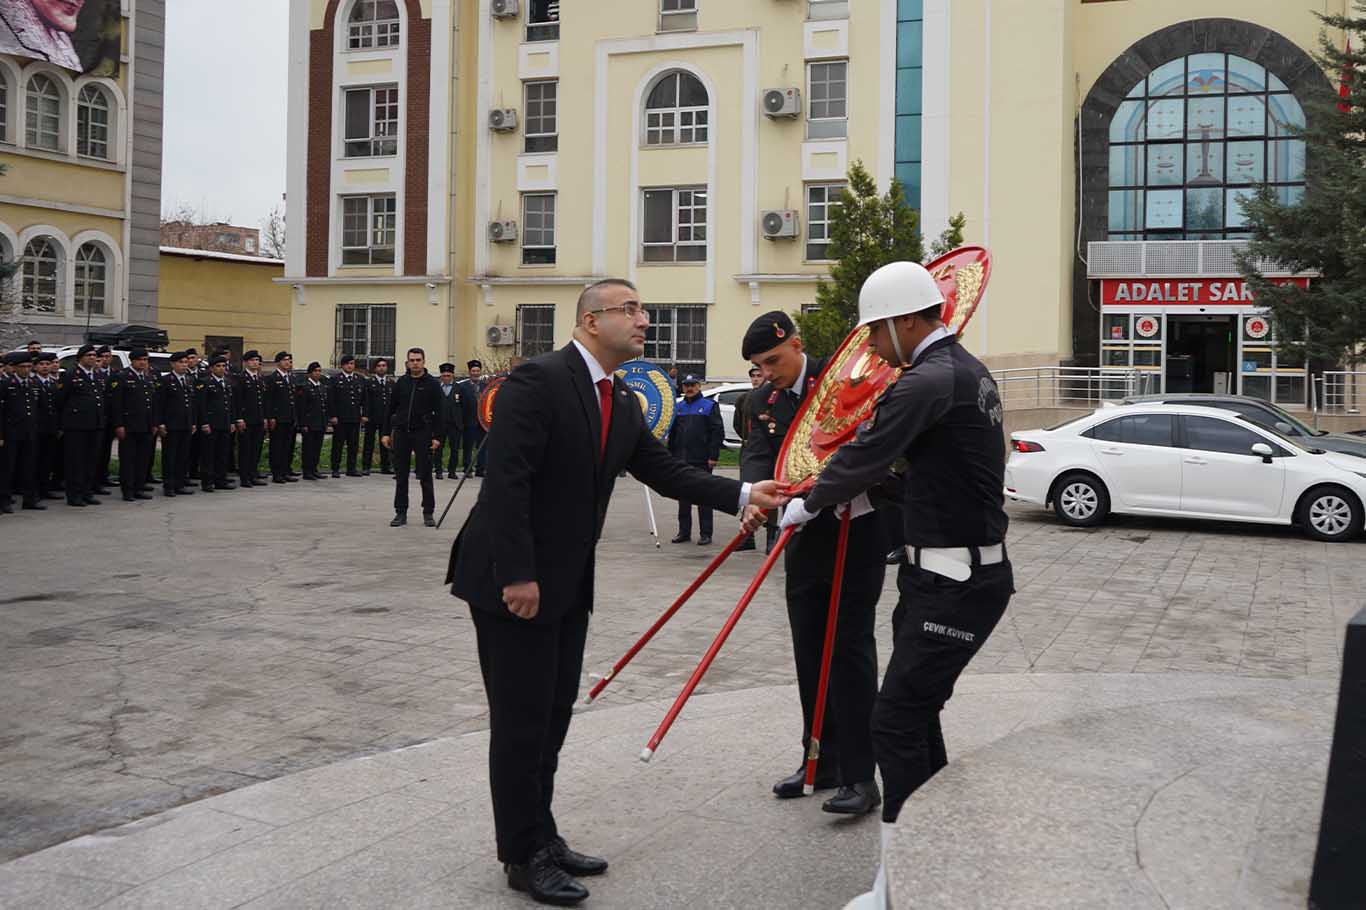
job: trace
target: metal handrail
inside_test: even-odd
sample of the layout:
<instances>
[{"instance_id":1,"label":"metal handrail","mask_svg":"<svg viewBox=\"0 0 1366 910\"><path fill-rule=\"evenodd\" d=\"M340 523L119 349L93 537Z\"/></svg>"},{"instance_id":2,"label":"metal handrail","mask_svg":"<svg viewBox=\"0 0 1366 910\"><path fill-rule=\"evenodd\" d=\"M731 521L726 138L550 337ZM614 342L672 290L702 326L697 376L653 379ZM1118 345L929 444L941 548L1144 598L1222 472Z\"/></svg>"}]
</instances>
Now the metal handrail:
<instances>
[{"instance_id":1,"label":"metal handrail","mask_svg":"<svg viewBox=\"0 0 1366 910\"><path fill-rule=\"evenodd\" d=\"M993 370L992 374L997 383L1002 401L1007 409L1038 408L1095 408L1105 401L1115 401L1128 397L1154 393L1157 389L1158 373L1127 368L1042 366L1042 367Z\"/></svg>"},{"instance_id":2,"label":"metal handrail","mask_svg":"<svg viewBox=\"0 0 1366 910\"><path fill-rule=\"evenodd\" d=\"M1321 412L1327 414L1360 414L1366 403L1366 371L1325 371L1322 375L1322 386L1321 399L1319 403Z\"/></svg>"}]
</instances>

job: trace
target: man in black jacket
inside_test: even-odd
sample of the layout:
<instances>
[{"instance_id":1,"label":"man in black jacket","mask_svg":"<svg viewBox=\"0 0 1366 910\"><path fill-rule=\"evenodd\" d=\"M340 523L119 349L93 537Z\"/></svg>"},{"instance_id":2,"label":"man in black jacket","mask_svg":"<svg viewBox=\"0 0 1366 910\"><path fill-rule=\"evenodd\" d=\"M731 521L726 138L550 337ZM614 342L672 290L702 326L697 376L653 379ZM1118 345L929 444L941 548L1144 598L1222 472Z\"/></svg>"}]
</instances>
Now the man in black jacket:
<instances>
[{"instance_id":1,"label":"man in black jacket","mask_svg":"<svg viewBox=\"0 0 1366 910\"><path fill-rule=\"evenodd\" d=\"M710 472L715 468L724 436L724 430L720 409L715 400L701 396L700 378L694 374L686 374L682 380L683 399L677 406L675 420L670 430L668 444L670 453L691 466ZM671 542L676 544L691 541L691 524L692 502L680 499L678 506L678 534ZM704 504L698 504L700 534L698 545L711 544L713 528L713 511Z\"/></svg>"},{"instance_id":2,"label":"man in black jacket","mask_svg":"<svg viewBox=\"0 0 1366 910\"><path fill-rule=\"evenodd\" d=\"M157 412L157 382L148 369L149 361L146 349L134 349L129 353L130 367L110 379L111 400L110 415L119 449L120 483L123 500L130 502L153 498L142 489L160 422Z\"/></svg>"},{"instance_id":3,"label":"man in black jacket","mask_svg":"<svg viewBox=\"0 0 1366 910\"><path fill-rule=\"evenodd\" d=\"M275 369L266 380L266 410L267 426L270 436L269 456L273 483L280 484L297 481L292 472L296 425L294 394L291 372L293 360L290 352L280 351L274 357Z\"/></svg>"},{"instance_id":4,"label":"man in black jacket","mask_svg":"<svg viewBox=\"0 0 1366 910\"><path fill-rule=\"evenodd\" d=\"M544 903L573 904L589 895L573 876L603 873L607 862L572 851L560 835L551 808L556 767L576 697L594 588L594 553L615 481L623 468L668 496L701 502L733 514L746 503L770 509L781 502L774 483L747 485L690 468L671 456L646 427L634 393L613 373L619 364L642 355L649 320L631 283L613 279L591 285L580 297L573 343L560 350L534 359L514 370L501 388L490 437L489 472L477 502L453 546L448 576L454 595L469 602L475 625L480 662L490 707L490 767L498 856L505 865L509 885Z\"/></svg>"},{"instance_id":5,"label":"man in black jacket","mask_svg":"<svg viewBox=\"0 0 1366 910\"><path fill-rule=\"evenodd\" d=\"M0 378L0 513L12 513L12 493L17 488L21 495L24 509L41 510L46 508L39 501L36 477L36 457L39 440L39 384L31 374L32 353L15 351L5 358L12 371L11 375Z\"/></svg>"},{"instance_id":6,"label":"man in black jacket","mask_svg":"<svg viewBox=\"0 0 1366 910\"><path fill-rule=\"evenodd\" d=\"M482 363L478 360L469 360L467 364L468 378L457 383L456 390L460 393L463 419L463 469L467 474L474 467L475 476L484 477L488 455L481 446L486 434L477 417L479 399L487 383L482 377Z\"/></svg>"},{"instance_id":7,"label":"man in black jacket","mask_svg":"<svg viewBox=\"0 0 1366 910\"><path fill-rule=\"evenodd\" d=\"M40 440L37 458L37 483L41 499L60 499L56 491L62 486L63 470L63 453L57 397L58 372L56 354L49 352L34 353L34 370L39 387L39 428Z\"/></svg>"},{"instance_id":8,"label":"man in black jacket","mask_svg":"<svg viewBox=\"0 0 1366 910\"><path fill-rule=\"evenodd\" d=\"M371 473L376 441L388 433L387 418L395 380L390 374L390 362L388 358L379 358L372 362L371 375L367 380L367 420L364 426L364 439L362 453L362 474L367 476ZM385 446L379 445L379 458L381 473L386 474L392 473L389 450Z\"/></svg>"},{"instance_id":9,"label":"man in black jacket","mask_svg":"<svg viewBox=\"0 0 1366 910\"><path fill-rule=\"evenodd\" d=\"M209 375L196 381L196 406L199 431L203 436L201 443L201 491L206 492L236 488L228 479L228 459L233 434L236 430L236 420L233 410L233 395L226 378L227 358L220 356L211 358Z\"/></svg>"},{"instance_id":10,"label":"man in black jacket","mask_svg":"<svg viewBox=\"0 0 1366 910\"><path fill-rule=\"evenodd\" d=\"M411 462L416 459L416 473L422 489L422 506L425 526L435 527L435 497L432 470L432 457L439 445L444 431L442 421L442 394L439 381L425 370L425 352L420 348L412 348L407 353L407 373L396 382L388 413L389 432L380 442L391 450L396 484L394 504L396 514L390 525L395 528L405 525L408 505L408 476Z\"/></svg>"},{"instance_id":11,"label":"man in black jacket","mask_svg":"<svg viewBox=\"0 0 1366 910\"><path fill-rule=\"evenodd\" d=\"M259 472L259 465L266 428L266 399L264 382L260 374L261 356L257 350L249 350L243 356L243 371L234 389L234 408L238 430L238 462L240 487L250 487L263 484Z\"/></svg>"},{"instance_id":12,"label":"man in black jacket","mask_svg":"<svg viewBox=\"0 0 1366 910\"><path fill-rule=\"evenodd\" d=\"M440 445L436 450L434 458L435 475L436 479L442 479L443 458L445 458L448 474L453 480L457 475L457 464L464 428L463 405L459 387L454 378L455 366L451 363L443 363L440 368L440 379L443 398L442 406L443 432ZM449 445L449 456L445 457L445 449Z\"/></svg>"},{"instance_id":13,"label":"man in black jacket","mask_svg":"<svg viewBox=\"0 0 1366 910\"><path fill-rule=\"evenodd\" d=\"M328 421L328 391L322 380L322 367L317 361L309 363L305 382L295 387L296 399L296 412L302 439L301 469L304 479L316 481L324 479L319 471L320 458Z\"/></svg>"},{"instance_id":14,"label":"man in black jacket","mask_svg":"<svg viewBox=\"0 0 1366 910\"><path fill-rule=\"evenodd\" d=\"M821 807L829 813L862 815L872 811L882 801L875 779L870 720L877 687L874 627L876 605L882 591L888 545L883 524L877 515L868 513L851 522L828 696L815 788L840 790ZM741 455L741 479L755 481L773 477L779 452L803 399L815 389L827 359L807 357L790 317L775 310L754 320L742 341L742 356L761 368L766 382L750 393L752 426ZM839 525L838 518L827 512L809 525L787 545L785 591L803 716L802 757L807 753L821 667ZM797 772L776 782L772 790L779 799L803 796L804 763L800 760Z\"/></svg>"},{"instance_id":15,"label":"man in black jacket","mask_svg":"<svg viewBox=\"0 0 1366 910\"><path fill-rule=\"evenodd\" d=\"M163 492L164 496L193 495L188 485L188 463L190 456L190 440L197 427L196 411L193 382L188 373L187 355L183 352L174 352L170 358L171 372L161 377L158 390L157 411L161 422L160 431L162 438L162 472Z\"/></svg>"},{"instance_id":16,"label":"man in black jacket","mask_svg":"<svg viewBox=\"0 0 1366 910\"><path fill-rule=\"evenodd\" d=\"M333 439L331 454L331 474L335 478L340 476L343 446L347 448L346 475L352 477L361 476L357 468L357 451L361 426L368 422L366 405L367 393L364 379L355 371L355 357L349 354L343 356L340 361L341 373L334 377L329 386L329 423L332 427Z\"/></svg>"},{"instance_id":17,"label":"man in black jacket","mask_svg":"<svg viewBox=\"0 0 1366 910\"><path fill-rule=\"evenodd\" d=\"M93 494L97 487L100 454L107 421L104 385L96 373L96 355L94 345L85 344L78 349L78 363L70 375L57 382L61 429L65 436L65 486L68 505L81 506L100 504Z\"/></svg>"}]
</instances>

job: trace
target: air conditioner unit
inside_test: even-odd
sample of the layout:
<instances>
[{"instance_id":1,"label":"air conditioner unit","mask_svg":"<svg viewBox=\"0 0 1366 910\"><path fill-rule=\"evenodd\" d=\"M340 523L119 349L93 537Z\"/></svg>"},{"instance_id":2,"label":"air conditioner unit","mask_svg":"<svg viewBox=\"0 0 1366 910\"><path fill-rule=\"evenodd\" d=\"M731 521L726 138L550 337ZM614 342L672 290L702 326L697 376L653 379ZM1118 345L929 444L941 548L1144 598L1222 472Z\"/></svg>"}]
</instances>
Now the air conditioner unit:
<instances>
[{"instance_id":1,"label":"air conditioner unit","mask_svg":"<svg viewBox=\"0 0 1366 910\"><path fill-rule=\"evenodd\" d=\"M490 325L486 332L486 344L491 347L501 347L510 346L515 343L515 336L514 327L510 325Z\"/></svg>"},{"instance_id":2,"label":"air conditioner unit","mask_svg":"<svg viewBox=\"0 0 1366 910\"><path fill-rule=\"evenodd\" d=\"M488 230L489 239L493 242L511 242L516 240L518 236L517 222L513 220L501 220L490 222Z\"/></svg>"},{"instance_id":3,"label":"air conditioner unit","mask_svg":"<svg viewBox=\"0 0 1366 910\"><path fill-rule=\"evenodd\" d=\"M520 13L518 0L491 0L490 9L491 14L494 18L503 19L516 18Z\"/></svg>"},{"instance_id":4,"label":"air conditioner unit","mask_svg":"<svg viewBox=\"0 0 1366 910\"><path fill-rule=\"evenodd\" d=\"M802 113L800 89L795 88L771 88L763 90L762 103L765 114L771 118L796 118Z\"/></svg>"},{"instance_id":5,"label":"air conditioner unit","mask_svg":"<svg viewBox=\"0 0 1366 910\"><path fill-rule=\"evenodd\" d=\"M799 216L796 210L773 210L763 212L761 218L761 226L764 238L772 240L783 238L796 238L799 234Z\"/></svg>"},{"instance_id":6,"label":"air conditioner unit","mask_svg":"<svg viewBox=\"0 0 1366 910\"><path fill-rule=\"evenodd\" d=\"M518 124L517 110L510 108L490 109L488 120L490 130L498 131L512 131L516 129Z\"/></svg>"}]
</instances>

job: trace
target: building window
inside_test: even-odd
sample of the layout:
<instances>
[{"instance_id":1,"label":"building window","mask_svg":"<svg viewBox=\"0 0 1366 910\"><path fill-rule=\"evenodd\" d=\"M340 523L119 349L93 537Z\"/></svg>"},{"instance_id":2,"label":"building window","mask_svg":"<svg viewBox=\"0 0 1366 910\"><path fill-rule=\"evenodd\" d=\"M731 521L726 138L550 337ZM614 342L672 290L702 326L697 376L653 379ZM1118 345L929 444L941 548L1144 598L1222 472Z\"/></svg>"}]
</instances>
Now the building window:
<instances>
[{"instance_id":1,"label":"building window","mask_svg":"<svg viewBox=\"0 0 1366 910\"><path fill-rule=\"evenodd\" d=\"M697 0L661 0L660 13L660 31L674 31L695 30L697 26Z\"/></svg>"},{"instance_id":2,"label":"building window","mask_svg":"<svg viewBox=\"0 0 1366 910\"><path fill-rule=\"evenodd\" d=\"M655 83L647 98L646 107L646 129L645 142L646 146L705 144L708 140L708 95L706 89L697 78L687 73L675 72L665 76Z\"/></svg>"},{"instance_id":3,"label":"building window","mask_svg":"<svg viewBox=\"0 0 1366 910\"><path fill-rule=\"evenodd\" d=\"M61 144L62 95L56 83L49 77L39 74L33 76L27 84L26 101L26 143L28 147L59 152Z\"/></svg>"},{"instance_id":4,"label":"building window","mask_svg":"<svg viewBox=\"0 0 1366 910\"><path fill-rule=\"evenodd\" d=\"M812 20L845 19L849 18L849 0L809 0L808 7L808 18ZM904 1L898 6L907 6ZM920 6L916 2L911 6Z\"/></svg>"},{"instance_id":5,"label":"building window","mask_svg":"<svg viewBox=\"0 0 1366 910\"><path fill-rule=\"evenodd\" d=\"M86 243L76 252L74 295L75 313L81 314L106 315L107 260L105 253L99 245L92 243Z\"/></svg>"},{"instance_id":6,"label":"building window","mask_svg":"<svg viewBox=\"0 0 1366 910\"><path fill-rule=\"evenodd\" d=\"M390 156L397 154L397 142L399 118L399 92L395 86L345 90L345 157L367 157Z\"/></svg>"},{"instance_id":7,"label":"building window","mask_svg":"<svg viewBox=\"0 0 1366 910\"><path fill-rule=\"evenodd\" d=\"M527 5L527 42L546 41L554 41L559 39L560 0L530 0Z\"/></svg>"},{"instance_id":8,"label":"building window","mask_svg":"<svg viewBox=\"0 0 1366 910\"><path fill-rule=\"evenodd\" d=\"M32 240L26 245L20 265L20 295L22 310L41 313L55 313L57 308L60 262L59 249L55 241L48 237L39 237Z\"/></svg>"},{"instance_id":9,"label":"building window","mask_svg":"<svg viewBox=\"0 0 1366 910\"><path fill-rule=\"evenodd\" d=\"M348 47L353 50L388 47L395 47L400 43L401 29L400 16L396 0L356 0L348 22Z\"/></svg>"},{"instance_id":10,"label":"building window","mask_svg":"<svg viewBox=\"0 0 1366 910\"><path fill-rule=\"evenodd\" d=\"M807 238L805 258L810 261L823 261L829 259L829 248L834 211L842 204L841 196L846 188L844 184L825 184L821 185L808 185L807 190Z\"/></svg>"},{"instance_id":11,"label":"building window","mask_svg":"<svg viewBox=\"0 0 1366 910\"><path fill-rule=\"evenodd\" d=\"M522 251L522 265L547 265L556 263L555 232L555 213L556 197L554 193L544 194L527 194L523 196Z\"/></svg>"},{"instance_id":12,"label":"building window","mask_svg":"<svg viewBox=\"0 0 1366 910\"><path fill-rule=\"evenodd\" d=\"M643 241L642 262L705 262L707 255L707 190L701 187L648 189L643 191Z\"/></svg>"},{"instance_id":13,"label":"building window","mask_svg":"<svg viewBox=\"0 0 1366 910\"><path fill-rule=\"evenodd\" d=\"M92 158L109 159L110 107L107 95L98 86L88 85L82 89L78 98L77 113L77 151L80 156Z\"/></svg>"},{"instance_id":14,"label":"building window","mask_svg":"<svg viewBox=\"0 0 1366 910\"><path fill-rule=\"evenodd\" d=\"M554 319L555 307L551 305L522 305L517 308L517 354L525 359L554 351Z\"/></svg>"},{"instance_id":15,"label":"building window","mask_svg":"<svg viewBox=\"0 0 1366 910\"><path fill-rule=\"evenodd\" d=\"M251 238L246 238L244 242L246 251L249 253L255 253L257 249L256 241Z\"/></svg>"},{"instance_id":16,"label":"building window","mask_svg":"<svg viewBox=\"0 0 1366 910\"><path fill-rule=\"evenodd\" d=\"M392 195L343 197L342 242L342 265L392 265L395 260L396 215L396 197Z\"/></svg>"},{"instance_id":17,"label":"building window","mask_svg":"<svg viewBox=\"0 0 1366 910\"><path fill-rule=\"evenodd\" d=\"M902 185L907 203L918 210L921 204L921 176L923 101L923 3L898 3L896 44L897 48L895 127L895 176Z\"/></svg>"},{"instance_id":18,"label":"building window","mask_svg":"<svg viewBox=\"0 0 1366 910\"><path fill-rule=\"evenodd\" d=\"M0 142L8 142L8 116L9 106L8 83L5 71L0 67Z\"/></svg>"},{"instance_id":19,"label":"building window","mask_svg":"<svg viewBox=\"0 0 1366 910\"><path fill-rule=\"evenodd\" d=\"M647 307L646 311L650 321L643 358L657 364L677 366L681 375L690 371L704 376L706 367L707 306L703 305L668 307Z\"/></svg>"},{"instance_id":20,"label":"building window","mask_svg":"<svg viewBox=\"0 0 1366 910\"><path fill-rule=\"evenodd\" d=\"M823 63L812 63L808 65L808 110L807 139L844 138L847 134L847 89L848 61L836 61Z\"/></svg>"},{"instance_id":21,"label":"building window","mask_svg":"<svg viewBox=\"0 0 1366 910\"><path fill-rule=\"evenodd\" d=\"M1135 86L1118 108L1110 125L1108 237L1115 240L1159 240L1239 238L1247 236L1248 227L1239 203L1260 185L1271 184L1282 202L1294 204L1305 192L1305 143L1292 135L1306 124L1303 108L1285 84L1265 68L1245 58L1219 53L1191 54L1158 67Z\"/></svg>"},{"instance_id":22,"label":"building window","mask_svg":"<svg viewBox=\"0 0 1366 910\"><path fill-rule=\"evenodd\" d=\"M337 365L343 356L350 355L365 363L377 357L395 358L396 320L396 306L392 304L381 305L338 305L336 313L336 327L333 366Z\"/></svg>"},{"instance_id":23,"label":"building window","mask_svg":"<svg viewBox=\"0 0 1366 910\"><path fill-rule=\"evenodd\" d=\"M557 80L525 83L525 124L524 128L525 152L530 153L556 152L558 148L557 121Z\"/></svg>"}]
</instances>

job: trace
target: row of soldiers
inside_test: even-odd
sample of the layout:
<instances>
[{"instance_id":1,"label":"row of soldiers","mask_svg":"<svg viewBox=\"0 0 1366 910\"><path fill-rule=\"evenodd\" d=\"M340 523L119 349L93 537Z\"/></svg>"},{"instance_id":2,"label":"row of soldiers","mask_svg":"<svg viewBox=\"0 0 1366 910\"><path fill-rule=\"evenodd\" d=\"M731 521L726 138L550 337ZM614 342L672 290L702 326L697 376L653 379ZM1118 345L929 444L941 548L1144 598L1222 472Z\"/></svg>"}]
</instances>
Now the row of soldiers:
<instances>
[{"instance_id":1,"label":"row of soldiers","mask_svg":"<svg viewBox=\"0 0 1366 910\"><path fill-rule=\"evenodd\" d=\"M125 502L151 499L155 447L160 439L162 458L160 482L165 496L193 495L192 481L204 492L323 479L320 463L325 433L333 432L331 476L340 477L344 450L347 476L369 475L378 439L386 435L395 384L385 357L373 361L369 377L357 372L354 357L342 357L340 373L324 381L320 364L310 362L303 382L294 382L292 354L277 352L272 372L262 373L260 352L247 351L240 371L230 372L226 349L203 361L193 349L170 355L171 371L159 376L150 368L147 350L131 350L128 369L111 369L111 349L86 345L79 348L76 366L67 374L59 370L55 354L32 350L7 354L0 377L0 514L14 511L14 493L20 494L23 509L44 510L43 500L63 498L73 508L100 504L97 495L110 495L113 443L118 442L119 484ZM465 394L452 394L443 441L452 444L451 470L454 474L457 446L463 453L467 470L482 433L476 421L463 419L477 400L478 361L474 361ZM393 474L389 450L379 446L380 471ZM259 468L267 437L269 444L269 481ZM296 442L302 437L301 473L293 470ZM453 382L453 365L443 365L443 383Z\"/></svg>"}]
</instances>

